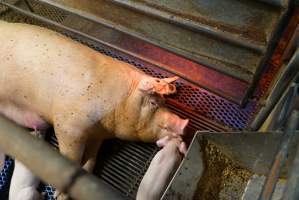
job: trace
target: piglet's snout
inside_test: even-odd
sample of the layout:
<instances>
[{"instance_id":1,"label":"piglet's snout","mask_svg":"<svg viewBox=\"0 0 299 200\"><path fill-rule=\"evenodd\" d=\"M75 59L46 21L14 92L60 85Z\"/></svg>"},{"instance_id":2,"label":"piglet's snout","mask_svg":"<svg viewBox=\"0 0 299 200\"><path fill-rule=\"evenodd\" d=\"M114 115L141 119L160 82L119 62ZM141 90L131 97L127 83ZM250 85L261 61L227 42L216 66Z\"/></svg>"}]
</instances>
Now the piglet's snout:
<instances>
[{"instance_id":1,"label":"piglet's snout","mask_svg":"<svg viewBox=\"0 0 299 200\"><path fill-rule=\"evenodd\" d=\"M164 136L166 137L159 139L156 143L158 147L162 147L164 148L168 147L169 149L169 147L176 148L181 154L186 155L187 149L186 143L181 139L183 138L178 137L172 138L168 136Z\"/></svg>"}]
</instances>

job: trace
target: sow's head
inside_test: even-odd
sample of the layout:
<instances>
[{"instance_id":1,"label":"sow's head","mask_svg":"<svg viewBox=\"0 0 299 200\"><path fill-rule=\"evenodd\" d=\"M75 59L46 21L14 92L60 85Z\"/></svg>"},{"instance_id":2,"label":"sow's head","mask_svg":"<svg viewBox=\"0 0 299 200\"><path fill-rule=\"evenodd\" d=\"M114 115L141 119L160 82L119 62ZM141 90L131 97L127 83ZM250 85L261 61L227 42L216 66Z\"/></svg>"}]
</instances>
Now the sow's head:
<instances>
[{"instance_id":1,"label":"sow's head","mask_svg":"<svg viewBox=\"0 0 299 200\"><path fill-rule=\"evenodd\" d=\"M178 77L160 79L146 76L140 80L136 87L134 91L130 96L126 104L128 113L127 118L127 125L131 126L134 130L136 137L140 140L146 142L155 142L160 139L166 136L175 137L179 137L184 134L184 130L188 123L189 119L182 119L178 116L166 108L164 104L164 95L172 94L176 92L176 87L172 83L178 79Z\"/></svg>"}]
</instances>

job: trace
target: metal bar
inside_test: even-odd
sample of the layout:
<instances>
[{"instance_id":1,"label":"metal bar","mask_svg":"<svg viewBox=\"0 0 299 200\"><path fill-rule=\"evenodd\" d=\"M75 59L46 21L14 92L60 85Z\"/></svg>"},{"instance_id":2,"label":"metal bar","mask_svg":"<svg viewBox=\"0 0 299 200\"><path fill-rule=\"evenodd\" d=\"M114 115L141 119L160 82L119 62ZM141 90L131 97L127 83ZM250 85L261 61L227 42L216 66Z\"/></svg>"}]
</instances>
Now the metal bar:
<instances>
[{"instance_id":1,"label":"metal bar","mask_svg":"<svg viewBox=\"0 0 299 200\"><path fill-rule=\"evenodd\" d=\"M245 82L251 82L253 74L252 73L252 67L257 67L256 64L248 64L254 60L260 60L261 54L257 53L254 51L241 47L237 48L247 53L245 54L253 58L244 63L244 59L248 57L243 55L242 64L237 61L233 61L233 58L230 54L230 58L225 58L224 54L232 51L225 51L221 54L213 51L214 53L207 52L194 48L203 46L201 45L194 45L192 49L185 47L179 47L180 44L186 46L187 39L182 43L175 43L171 44L172 40L167 42L160 42L164 39L160 37L161 31L156 32L154 28L149 31L139 31L139 27L135 26L138 22L134 23L130 22L131 25L128 27L124 26L120 23L113 20L104 18L102 15L98 15L94 13L102 13L101 6L109 6L109 9L117 9L112 12L119 15L118 10L122 7L113 6L105 1L92 1L90 0L80 5L74 0L70 1L50 0L41 0L42 2L52 6L54 6L70 13L91 21L119 31L126 34L134 37L167 50L191 60L198 62L208 67L216 70L229 76ZM212 37L210 37L205 34L199 34L184 28L176 26L176 28L171 27L171 32L164 36L162 37L167 40L175 30L180 29L176 33L181 35L180 39L186 39L186 32L190 33L193 37L204 37L201 42L207 43L208 40L216 44L221 44L222 48L230 48L228 49L239 47L230 43L222 43ZM141 14L132 11L128 13L135 16L129 19L133 20L140 17ZM162 20L156 20L161 26ZM144 26L146 29L153 26ZM93 7L89 5L94 3ZM239 52L235 50L235 54ZM171 25L168 23L162 23L165 24ZM189 45L193 44L195 43L189 43ZM150 21L149 17L146 18ZM229 68L229 70L225 69Z\"/></svg>"},{"instance_id":2,"label":"metal bar","mask_svg":"<svg viewBox=\"0 0 299 200\"><path fill-rule=\"evenodd\" d=\"M62 156L49 145L43 141L30 135L27 130L16 125L12 122L0 116L0 147L7 153L21 162L45 182L49 183L57 189L61 191L69 193L71 197L82 200L113 199L122 199L118 193L104 184L96 177L86 172L78 165Z\"/></svg>"},{"instance_id":3,"label":"metal bar","mask_svg":"<svg viewBox=\"0 0 299 200\"><path fill-rule=\"evenodd\" d=\"M57 27L70 32L73 33L80 35L91 40L105 45L109 47L125 53L131 55L133 55L128 52L123 49L119 48L116 46L106 42L98 39L99 38L94 37L80 31L68 27L57 22L53 21L41 16L24 10L6 2L2 1L0 1L0 4L2 4L16 11L26 15L34 18L41 21ZM134 54L133 56L135 56Z\"/></svg>"},{"instance_id":4,"label":"metal bar","mask_svg":"<svg viewBox=\"0 0 299 200\"><path fill-rule=\"evenodd\" d=\"M284 8L287 7L289 0L258 0L260 1L271 5L280 7Z\"/></svg>"},{"instance_id":5,"label":"metal bar","mask_svg":"<svg viewBox=\"0 0 299 200\"><path fill-rule=\"evenodd\" d=\"M289 148L292 141L293 140L298 123L299 119L299 112L296 110L294 110L291 115L290 121L289 122L284 133L279 149L277 153L271 169L269 174L268 175L262 191L259 197L259 200L270 200L274 191L276 184L283 166L285 165L289 152Z\"/></svg>"},{"instance_id":6,"label":"metal bar","mask_svg":"<svg viewBox=\"0 0 299 200\"><path fill-rule=\"evenodd\" d=\"M203 24L196 23L193 21L183 17L177 16L174 17L172 13L165 12L161 10L150 7L138 2L134 1L111 0L109 0L113 3L130 8L132 8L150 15L164 19L171 22L179 25L184 26L187 28L207 34L211 36L241 47L247 48L252 50L258 53L265 53L266 49L265 45L263 45L257 44L252 41L250 41L240 38L240 36L232 34L228 32L217 29Z\"/></svg>"},{"instance_id":7,"label":"metal bar","mask_svg":"<svg viewBox=\"0 0 299 200\"><path fill-rule=\"evenodd\" d=\"M273 64L279 67L275 67L279 69L282 64L283 66L282 60L283 54L280 53L284 51L285 51L287 47L287 45L293 34L299 22L299 7L295 7L292 13L293 15L289 18L287 26L284 29L283 33L279 33L279 30L275 32L276 38L280 37L281 38L277 45L275 50L271 50L275 48L274 44L273 46L268 47L269 52L261 63L261 66L270 65L271 68L274 68ZM241 102L241 106L245 106L248 101L250 97L254 92L257 86L261 86L263 83L258 82L260 78L259 74L262 73L263 68L259 67L255 74L253 78L253 84L251 84L243 98L243 102ZM286 23L286 19L280 21L281 25L285 25L283 24ZM289 10L287 14L286 12L284 18L287 18L289 14L290 16ZM272 58L268 61L267 60L272 54ZM261 124L259 124L260 128ZM255 120L257 119L256 117Z\"/></svg>"},{"instance_id":8,"label":"metal bar","mask_svg":"<svg viewBox=\"0 0 299 200\"><path fill-rule=\"evenodd\" d=\"M279 102L277 107L276 105L275 111L272 115L271 113L271 118L272 118L268 128L270 130L278 130L284 127L286 123L287 118L289 117L290 113L294 107L294 106L298 100L298 92L299 84L297 83L293 83L290 87L286 94L282 99L280 103Z\"/></svg>"},{"instance_id":9,"label":"metal bar","mask_svg":"<svg viewBox=\"0 0 299 200\"><path fill-rule=\"evenodd\" d=\"M278 81L275 86L270 95L267 99L266 104L266 106L262 108L252 123L250 128L253 130L258 130L269 115L281 97L283 93L286 89L290 82L295 76L299 76L298 72L299 58L299 47L294 54L288 65Z\"/></svg>"},{"instance_id":10,"label":"metal bar","mask_svg":"<svg viewBox=\"0 0 299 200\"><path fill-rule=\"evenodd\" d=\"M102 174L101 178L108 184L114 187L126 195L127 195L128 191L127 193L127 190L123 187L117 182L113 180L113 177L111 180L111 174L109 173L106 174L102 173L101 176Z\"/></svg>"},{"instance_id":11,"label":"metal bar","mask_svg":"<svg viewBox=\"0 0 299 200\"><path fill-rule=\"evenodd\" d=\"M29 8L30 11L34 13L34 9L33 8L28 1L29 0L23 0L28 8Z\"/></svg>"},{"instance_id":12,"label":"metal bar","mask_svg":"<svg viewBox=\"0 0 299 200\"><path fill-rule=\"evenodd\" d=\"M297 148L296 155L293 161L291 170L288 177L285 192L284 190L283 198L281 199L288 200L294 200L299 199L299 189L298 191L299 185L299 145L297 145ZM297 142L298 144L298 141Z\"/></svg>"}]
</instances>

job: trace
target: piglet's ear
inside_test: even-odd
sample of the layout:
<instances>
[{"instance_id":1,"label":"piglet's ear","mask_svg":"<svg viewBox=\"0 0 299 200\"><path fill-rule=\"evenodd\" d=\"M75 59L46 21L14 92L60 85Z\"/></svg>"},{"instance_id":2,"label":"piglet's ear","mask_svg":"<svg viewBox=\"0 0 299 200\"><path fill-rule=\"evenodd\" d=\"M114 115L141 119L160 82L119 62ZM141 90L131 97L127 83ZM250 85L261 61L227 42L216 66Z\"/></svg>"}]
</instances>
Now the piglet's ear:
<instances>
[{"instance_id":1,"label":"piglet's ear","mask_svg":"<svg viewBox=\"0 0 299 200\"><path fill-rule=\"evenodd\" d=\"M149 93L156 93L162 96L172 94L176 92L176 88L174 84L170 84L175 81L180 77L163 78L165 79L154 78L150 77L151 78L146 78L142 80L141 81L139 87L140 89Z\"/></svg>"}]
</instances>

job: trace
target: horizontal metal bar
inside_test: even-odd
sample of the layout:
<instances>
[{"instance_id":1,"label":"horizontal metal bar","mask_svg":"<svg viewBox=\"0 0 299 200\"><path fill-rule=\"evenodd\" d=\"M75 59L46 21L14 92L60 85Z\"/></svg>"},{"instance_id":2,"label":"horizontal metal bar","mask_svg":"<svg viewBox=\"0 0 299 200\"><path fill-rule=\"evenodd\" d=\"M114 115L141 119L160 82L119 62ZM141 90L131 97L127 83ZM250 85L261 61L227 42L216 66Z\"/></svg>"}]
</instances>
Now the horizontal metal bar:
<instances>
[{"instance_id":1,"label":"horizontal metal bar","mask_svg":"<svg viewBox=\"0 0 299 200\"><path fill-rule=\"evenodd\" d=\"M140 152L143 152L147 154L151 154L157 150L155 149L159 148L155 146L156 147L148 146L148 144L145 144L141 146L140 144L132 143L130 146L134 147L135 149L139 149Z\"/></svg>"},{"instance_id":2,"label":"horizontal metal bar","mask_svg":"<svg viewBox=\"0 0 299 200\"><path fill-rule=\"evenodd\" d=\"M232 34L228 32L224 31L202 24L196 23L196 22L179 16L175 16L171 13L165 12L161 10L150 7L138 2L134 1L112 0L110 0L111 2L116 3L119 5L138 10L143 12L146 14L152 15L182 26L184 26L193 30L207 34L211 36L241 47L247 48L257 52L258 53L265 53L266 49L266 46L264 45L254 43L254 41L251 41L243 39L238 35Z\"/></svg>"},{"instance_id":3,"label":"horizontal metal bar","mask_svg":"<svg viewBox=\"0 0 299 200\"><path fill-rule=\"evenodd\" d=\"M96 177L86 172L78 165L59 154L59 152L55 150L49 145L43 141L30 135L27 130L18 126L4 117L0 117L0 147L3 151L20 161L34 173L44 181L55 187L57 190L69 192L71 197L82 200L113 199L122 199L119 193L118 193L111 188L104 184Z\"/></svg>"},{"instance_id":4,"label":"horizontal metal bar","mask_svg":"<svg viewBox=\"0 0 299 200\"><path fill-rule=\"evenodd\" d=\"M132 173L134 173L137 177L138 175L138 170L140 170L140 169L133 165L129 163L128 164L127 166L126 158L120 157L119 155L117 156L116 156L112 158L108 161L107 160L107 164L109 162L111 164L117 163L124 168L125 168Z\"/></svg>"},{"instance_id":5,"label":"horizontal metal bar","mask_svg":"<svg viewBox=\"0 0 299 200\"><path fill-rule=\"evenodd\" d=\"M133 175L124 170L120 167L118 166L120 165L111 165L107 164L109 165L105 165L105 168L107 168L107 170L111 175L111 172L118 174L116 175L119 179L126 180L127 180L133 177ZM103 171L105 171L104 169Z\"/></svg>"},{"instance_id":6,"label":"horizontal metal bar","mask_svg":"<svg viewBox=\"0 0 299 200\"><path fill-rule=\"evenodd\" d=\"M258 1L264 2L271 5L280 7L284 8L287 7L287 6L289 2L289 0L260 0Z\"/></svg>"},{"instance_id":7,"label":"horizontal metal bar","mask_svg":"<svg viewBox=\"0 0 299 200\"><path fill-rule=\"evenodd\" d=\"M99 43L104 44L104 45L117 50L125 53L131 55L130 52L125 51L125 50L120 48L116 46L106 42L98 39L99 38L94 37L82 32L66 26L54 21L50 20L45 17L43 17L34 13L24 10L16 6L3 1L4 0L0 1L0 4L2 4L16 11L26 15L34 18L41 21L57 27L70 32L73 33L80 35L91 40Z\"/></svg>"},{"instance_id":8,"label":"horizontal metal bar","mask_svg":"<svg viewBox=\"0 0 299 200\"><path fill-rule=\"evenodd\" d=\"M126 189L117 183L112 179L111 180L110 174L106 175L108 174L102 174L101 178L108 184L114 187L123 193L127 195L127 193L128 193Z\"/></svg>"},{"instance_id":9,"label":"horizontal metal bar","mask_svg":"<svg viewBox=\"0 0 299 200\"><path fill-rule=\"evenodd\" d=\"M45 0L40 1L56 7L72 14L112 29L117 30L122 33L133 36L133 37L157 46L184 57L186 58L202 64L229 76L246 82L251 82L252 80L253 72L257 66L256 62L261 59L262 55L250 49L243 48L230 43L223 43L212 37L210 37L205 34L199 34L184 28L180 28L179 34L181 39L187 38L185 32L191 33L193 38L201 37L197 41L204 42L206 46L209 42L208 48L214 46L210 42L220 45L222 53L220 54L216 51L212 53L205 51L206 48L200 50L198 49L191 49L186 47L182 47L173 43L166 42L161 40L159 33L163 33L153 29L150 31L141 31L135 30L137 25L132 22L130 27L123 26L121 24L109 19L104 18L94 13L102 13L101 4L105 4L107 6L112 7L112 5L105 2L105 1L96 3L95 1L89 1L81 5L75 1ZM241 58L234 55L240 52L238 51L243 51L246 55ZM202 45L193 45L195 43L188 40L190 44L195 48L204 46ZM232 52L235 51L235 54L231 54L228 59L224 54ZM168 32L168 37L166 35L162 38L166 39L174 34ZM176 30L173 26L170 31L174 32ZM187 40L179 44L184 45L187 41ZM231 50L223 51L224 47ZM119 14L117 11L113 10L114 14ZM137 12L130 12L130 14L137 14ZM166 23L162 23L170 26L172 24ZM163 22L157 20L159 24ZM132 23L134 26L134 31L132 28ZM246 57L247 62L243 62ZM90 6L95 3L94 7ZM233 50L232 49L238 48L238 50ZM133 17L133 15L131 19L137 19ZM150 36L154 34L153 38ZM177 38L172 41L178 40ZM235 57L238 61L234 60Z\"/></svg>"}]
</instances>

